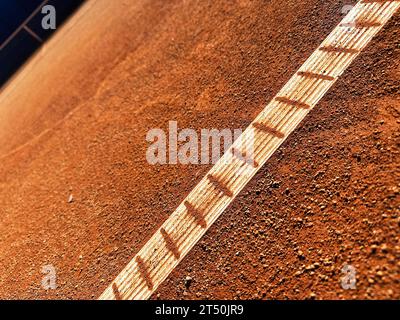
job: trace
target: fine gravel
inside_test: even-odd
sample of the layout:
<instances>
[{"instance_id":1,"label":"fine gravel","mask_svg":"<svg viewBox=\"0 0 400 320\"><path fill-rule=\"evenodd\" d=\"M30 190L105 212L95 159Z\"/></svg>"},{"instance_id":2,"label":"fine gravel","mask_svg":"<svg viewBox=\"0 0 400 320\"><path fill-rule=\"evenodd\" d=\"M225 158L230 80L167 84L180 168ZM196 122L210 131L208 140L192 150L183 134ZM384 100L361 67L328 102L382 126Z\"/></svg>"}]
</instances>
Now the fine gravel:
<instances>
[{"instance_id":1,"label":"fine gravel","mask_svg":"<svg viewBox=\"0 0 400 320\"><path fill-rule=\"evenodd\" d=\"M342 8L355 1L311 0L163 1L120 1L96 0L92 8L80 17L74 17L0 94L0 298L88 299L97 298L208 171L211 165L149 165L146 160L146 133L153 128L167 129L169 120L177 121L180 128L244 129L318 46L343 17ZM339 80L332 89L243 191L152 297L164 299L255 299L400 298L399 196L400 96L400 21L398 13ZM344 290L341 285L343 264L352 265L356 271L356 290ZM45 265L53 265L57 273L57 290L44 290L41 285Z\"/></svg>"}]
</instances>

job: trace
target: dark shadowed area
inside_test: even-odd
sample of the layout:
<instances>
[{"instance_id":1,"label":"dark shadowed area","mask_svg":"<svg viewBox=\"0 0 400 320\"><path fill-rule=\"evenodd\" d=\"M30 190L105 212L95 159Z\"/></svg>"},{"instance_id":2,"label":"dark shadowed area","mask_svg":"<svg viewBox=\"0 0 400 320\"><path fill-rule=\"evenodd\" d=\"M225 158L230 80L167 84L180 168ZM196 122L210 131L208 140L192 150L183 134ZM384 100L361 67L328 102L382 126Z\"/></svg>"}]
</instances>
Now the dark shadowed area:
<instances>
[{"instance_id":1,"label":"dark shadowed area","mask_svg":"<svg viewBox=\"0 0 400 320\"><path fill-rule=\"evenodd\" d=\"M0 80L0 88L42 44L25 29L20 29L21 25L27 22L27 27L35 33L43 41L47 40L56 30L46 30L42 28L41 20L44 16L41 12L41 8L44 0L2 0L0 3ZM69 16L81 5L84 0L48 0L46 4L55 6L56 12L57 26L60 27Z\"/></svg>"}]
</instances>

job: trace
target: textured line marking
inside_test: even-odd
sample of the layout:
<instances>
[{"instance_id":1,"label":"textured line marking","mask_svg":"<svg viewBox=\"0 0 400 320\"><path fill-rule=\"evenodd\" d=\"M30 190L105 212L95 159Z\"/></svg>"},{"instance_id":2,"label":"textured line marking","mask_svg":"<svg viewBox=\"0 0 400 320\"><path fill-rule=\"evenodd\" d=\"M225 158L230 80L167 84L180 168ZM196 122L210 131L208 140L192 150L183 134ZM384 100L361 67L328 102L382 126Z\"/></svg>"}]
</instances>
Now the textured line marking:
<instances>
[{"instance_id":1,"label":"textured line marking","mask_svg":"<svg viewBox=\"0 0 400 320\"><path fill-rule=\"evenodd\" d=\"M333 81L335 80L335 78L331 76L327 75L320 74L308 71L299 71L297 74L304 77L316 79L320 80Z\"/></svg>"},{"instance_id":2,"label":"textured line marking","mask_svg":"<svg viewBox=\"0 0 400 320\"><path fill-rule=\"evenodd\" d=\"M286 97L276 97L275 100L282 103L293 106L297 108L307 109L311 109L311 106L306 103L304 103L300 101L293 100Z\"/></svg>"},{"instance_id":3,"label":"textured line marking","mask_svg":"<svg viewBox=\"0 0 400 320\"><path fill-rule=\"evenodd\" d=\"M153 289L153 284L147 267L145 263L141 257L140 256L136 256L136 261L139 268L139 270L143 279L146 283L147 287L151 290Z\"/></svg>"},{"instance_id":4,"label":"textured line marking","mask_svg":"<svg viewBox=\"0 0 400 320\"><path fill-rule=\"evenodd\" d=\"M335 81L314 80L306 77L299 77L296 73L287 83L277 95L277 97L288 97L306 103L311 109L298 108L278 107L274 98L257 117L241 136L237 138L232 146L190 193L164 223L161 228L168 230L174 230L174 239L179 239L180 258L176 259L167 247L158 230L139 251L136 255L145 258L154 285L151 290L147 287L142 275L138 270L134 257L116 278L120 291L125 299L135 299L139 300L148 299L200 239L257 172L258 168L243 165L232 156L232 149L242 150L242 147L254 142L254 156L261 167L281 145L284 139L274 139L259 130L255 130L254 123L267 124L282 133L286 139L295 129L332 86L338 78L359 54L328 55L317 48L299 70L311 70L317 73L324 71L335 77ZM361 52L382 27L374 28L357 29L353 26L349 29L341 28L339 24L320 46L320 48L340 43L347 47L357 49ZM388 3L368 5L358 3L341 22L346 22L359 15L370 21L376 19L385 25L400 6L400 1ZM208 179L209 174L228 183L233 196L228 198L222 194L216 194L215 187ZM111 285L100 295L100 299L115 299ZM192 219L197 215L207 218L207 228L198 228L198 219ZM202 208L197 213L194 208Z\"/></svg>"},{"instance_id":5,"label":"textured line marking","mask_svg":"<svg viewBox=\"0 0 400 320\"><path fill-rule=\"evenodd\" d=\"M115 298L115 300L122 300L121 295L120 297L120 293L116 284L114 283L113 282L112 287Z\"/></svg>"},{"instance_id":6,"label":"textured line marking","mask_svg":"<svg viewBox=\"0 0 400 320\"><path fill-rule=\"evenodd\" d=\"M357 20L353 23L354 22L349 22L341 24L342 27L348 27L363 28L380 27L382 24L378 22L374 21L367 21L361 20Z\"/></svg>"},{"instance_id":7,"label":"textured line marking","mask_svg":"<svg viewBox=\"0 0 400 320\"><path fill-rule=\"evenodd\" d=\"M336 47L331 45L330 46L322 47L320 49L321 51L328 52L342 53L351 54L358 54L360 50L356 49L340 47Z\"/></svg>"},{"instance_id":8,"label":"textured line marking","mask_svg":"<svg viewBox=\"0 0 400 320\"><path fill-rule=\"evenodd\" d=\"M241 151L235 148L231 148L233 156L237 158L247 164L254 167L255 168L256 168L260 165L254 159L249 157L245 152L241 152Z\"/></svg>"},{"instance_id":9,"label":"textured line marking","mask_svg":"<svg viewBox=\"0 0 400 320\"><path fill-rule=\"evenodd\" d=\"M379 3L384 3L395 2L399 0L363 0L360 2L364 4Z\"/></svg>"},{"instance_id":10,"label":"textured line marking","mask_svg":"<svg viewBox=\"0 0 400 320\"><path fill-rule=\"evenodd\" d=\"M161 227L160 231L166 243L168 250L172 252L176 259L178 259L180 258L180 254L179 249L173 240L163 227L162 229Z\"/></svg>"},{"instance_id":11,"label":"textured line marking","mask_svg":"<svg viewBox=\"0 0 400 320\"><path fill-rule=\"evenodd\" d=\"M216 189L225 195L229 197L232 197L233 195L232 191L221 181L216 177L211 174L210 173L207 177L209 181L213 184Z\"/></svg>"},{"instance_id":12,"label":"textured line marking","mask_svg":"<svg viewBox=\"0 0 400 320\"><path fill-rule=\"evenodd\" d=\"M283 139L285 136L285 134L276 129L269 125L263 123L257 122L256 122L251 125L254 127L254 128L265 133L270 134L278 138Z\"/></svg>"},{"instance_id":13,"label":"textured line marking","mask_svg":"<svg viewBox=\"0 0 400 320\"><path fill-rule=\"evenodd\" d=\"M205 219L203 214L191 204L187 201L185 201L184 204L189 214L190 215L195 218L196 222L203 228L206 228L207 226Z\"/></svg>"}]
</instances>

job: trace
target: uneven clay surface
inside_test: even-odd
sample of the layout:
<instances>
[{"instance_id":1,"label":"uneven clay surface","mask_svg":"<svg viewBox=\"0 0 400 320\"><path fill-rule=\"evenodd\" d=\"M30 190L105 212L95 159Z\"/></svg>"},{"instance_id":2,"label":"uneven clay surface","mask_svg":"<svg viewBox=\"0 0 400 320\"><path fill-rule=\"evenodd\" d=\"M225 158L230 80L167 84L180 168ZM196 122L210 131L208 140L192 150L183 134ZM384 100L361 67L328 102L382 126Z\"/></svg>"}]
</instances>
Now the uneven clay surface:
<instances>
[{"instance_id":1,"label":"uneven clay surface","mask_svg":"<svg viewBox=\"0 0 400 320\"><path fill-rule=\"evenodd\" d=\"M119 1L98 0L89 2L0 94L0 298L46 298L83 299L97 298L107 286L211 167L207 165L176 165L150 166L146 160L146 132L153 128L167 129L168 121L176 120L180 128L245 128L344 16L340 10L351 1L246 1ZM399 194L400 50L400 17L398 13L348 70L318 106L257 175L154 295L154 299L390 298L400 298ZM357 270L357 290L342 290L341 281L343 263L352 264ZM57 289L46 291L41 288L42 267L51 264L57 269Z\"/></svg>"}]
</instances>

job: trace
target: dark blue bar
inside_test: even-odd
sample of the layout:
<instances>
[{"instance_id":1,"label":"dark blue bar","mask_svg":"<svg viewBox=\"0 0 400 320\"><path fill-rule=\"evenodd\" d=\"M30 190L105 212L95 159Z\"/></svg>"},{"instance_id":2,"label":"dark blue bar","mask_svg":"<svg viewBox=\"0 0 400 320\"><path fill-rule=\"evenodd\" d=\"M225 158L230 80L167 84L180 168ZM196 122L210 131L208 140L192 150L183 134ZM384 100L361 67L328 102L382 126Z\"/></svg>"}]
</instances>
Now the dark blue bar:
<instances>
[{"instance_id":1,"label":"dark blue bar","mask_svg":"<svg viewBox=\"0 0 400 320\"><path fill-rule=\"evenodd\" d=\"M18 27L24 21L29 17L32 13L44 0L0 0L0 43L3 43Z\"/></svg>"},{"instance_id":2,"label":"dark blue bar","mask_svg":"<svg viewBox=\"0 0 400 320\"><path fill-rule=\"evenodd\" d=\"M6 82L41 45L39 41L30 35L27 31L22 29L16 35L0 52L0 87ZM14 33L27 18L31 16L34 12L43 2L43 0L0 0L0 46ZM59 28L67 19L85 0L49 0L47 4L55 6L56 12L57 28ZM41 25L43 15L40 9L30 20L27 25L33 32L43 40L46 40L56 31L52 30L44 30Z\"/></svg>"}]
</instances>

